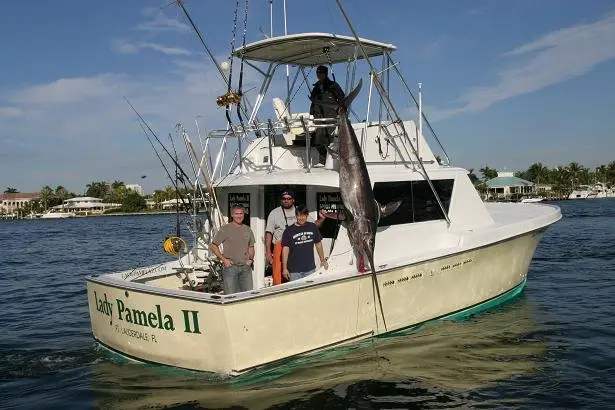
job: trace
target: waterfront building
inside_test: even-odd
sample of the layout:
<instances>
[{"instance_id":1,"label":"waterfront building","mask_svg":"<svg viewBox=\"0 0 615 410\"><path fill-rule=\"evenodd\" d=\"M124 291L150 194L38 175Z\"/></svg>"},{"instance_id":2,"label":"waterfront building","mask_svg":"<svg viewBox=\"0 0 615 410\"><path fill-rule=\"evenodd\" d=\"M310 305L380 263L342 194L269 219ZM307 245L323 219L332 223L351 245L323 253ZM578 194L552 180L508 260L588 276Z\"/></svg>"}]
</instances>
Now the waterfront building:
<instances>
[{"instance_id":1,"label":"waterfront building","mask_svg":"<svg viewBox=\"0 0 615 410\"><path fill-rule=\"evenodd\" d=\"M127 190L131 190L137 193L142 196L144 196L144 191L141 185L137 184L126 184L125 186Z\"/></svg>"},{"instance_id":2,"label":"waterfront building","mask_svg":"<svg viewBox=\"0 0 615 410\"><path fill-rule=\"evenodd\" d=\"M534 183L514 176L514 172L498 171L498 176L487 181L486 183L488 190L488 199L493 200L514 200L526 195L531 195L535 193L535 187Z\"/></svg>"},{"instance_id":3,"label":"waterfront building","mask_svg":"<svg viewBox=\"0 0 615 410\"><path fill-rule=\"evenodd\" d=\"M52 208L52 209L61 210L67 212L72 212L78 215L84 215L82 216L101 214L108 210L113 209L120 208L123 204L115 203L104 203L102 199L91 197L76 197L65 200L63 204Z\"/></svg>"},{"instance_id":4,"label":"waterfront building","mask_svg":"<svg viewBox=\"0 0 615 410\"><path fill-rule=\"evenodd\" d=\"M5 213L10 214L15 213L25 206L25 204L39 197L38 191L33 193L10 193L0 194L0 213Z\"/></svg>"}]
</instances>

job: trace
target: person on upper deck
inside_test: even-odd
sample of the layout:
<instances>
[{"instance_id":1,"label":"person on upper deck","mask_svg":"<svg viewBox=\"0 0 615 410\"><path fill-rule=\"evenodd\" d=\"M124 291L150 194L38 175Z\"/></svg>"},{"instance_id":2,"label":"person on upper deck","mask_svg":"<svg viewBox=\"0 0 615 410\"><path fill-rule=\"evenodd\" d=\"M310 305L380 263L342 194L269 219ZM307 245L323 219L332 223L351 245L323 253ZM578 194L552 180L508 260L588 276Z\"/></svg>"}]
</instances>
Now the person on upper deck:
<instances>
[{"instance_id":1,"label":"person on upper deck","mask_svg":"<svg viewBox=\"0 0 615 410\"><path fill-rule=\"evenodd\" d=\"M337 105L341 103L345 96L343 91L339 84L328 77L328 68L322 65L317 67L316 72L318 80L313 86L310 97L311 102L310 113L314 118L337 118ZM314 135L314 146L318 148L320 155L320 161L323 165L326 158L326 146L332 142L332 133L335 128L335 124L334 126L316 128Z\"/></svg>"},{"instance_id":2,"label":"person on upper deck","mask_svg":"<svg viewBox=\"0 0 615 410\"><path fill-rule=\"evenodd\" d=\"M281 195L281 206L274 209L269 213L266 224L265 246L266 252L266 259L273 269L273 285L282 284L282 247L281 242L283 234L286 228L295 224L296 220L295 205L295 199L296 195L294 190L290 188L285 188ZM321 214L318 220L314 222L318 228L325 219L325 216Z\"/></svg>"}]
</instances>

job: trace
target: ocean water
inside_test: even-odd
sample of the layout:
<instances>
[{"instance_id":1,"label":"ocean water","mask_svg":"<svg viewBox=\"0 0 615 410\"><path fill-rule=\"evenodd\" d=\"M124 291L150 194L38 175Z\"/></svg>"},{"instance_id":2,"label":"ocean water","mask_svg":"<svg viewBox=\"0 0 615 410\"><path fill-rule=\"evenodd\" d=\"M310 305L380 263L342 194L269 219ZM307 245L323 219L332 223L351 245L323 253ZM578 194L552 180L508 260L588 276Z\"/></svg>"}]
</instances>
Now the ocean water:
<instances>
[{"instance_id":1,"label":"ocean water","mask_svg":"<svg viewBox=\"0 0 615 410\"><path fill-rule=\"evenodd\" d=\"M162 237L174 231L173 215L109 217L63 220L0 221L0 311L3 319L0 334L0 408L49 409L97 408L120 409L258 408L291 409L530 408L612 408L615 389L615 199L598 200L558 202L565 217L546 232L531 265L526 290L511 302L462 321L436 323L414 333L370 341L305 360L297 360L234 380L204 374L121 360L97 347L91 338L84 279L88 275L134 267L169 259L161 250Z\"/></svg>"}]
</instances>

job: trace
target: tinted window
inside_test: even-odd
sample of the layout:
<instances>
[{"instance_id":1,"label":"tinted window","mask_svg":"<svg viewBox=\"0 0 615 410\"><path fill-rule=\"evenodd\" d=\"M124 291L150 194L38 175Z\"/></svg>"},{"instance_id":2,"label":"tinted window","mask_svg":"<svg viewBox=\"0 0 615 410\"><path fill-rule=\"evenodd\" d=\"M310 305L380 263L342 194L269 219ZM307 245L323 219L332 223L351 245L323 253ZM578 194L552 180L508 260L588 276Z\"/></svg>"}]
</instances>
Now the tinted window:
<instances>
[{"instance_id":1,"label":"tinted window","mask_svg":"<svg viewBox=\"0 0 615 410\"><path fill-rule=\"evenodd\" d=\"M392 214L386 217L381 218L378 226L386 226L433 220L444 219L444 216L430 187L428 181L395 181L393 182L377 182L374 186L374 194L376 199L380 204L385 205L391 202L400 200L401 204L397 210ZM449 180L431 180L438 195L447 213L448 212L453 186L453 179Z\"/></svg>"}]
</instances>

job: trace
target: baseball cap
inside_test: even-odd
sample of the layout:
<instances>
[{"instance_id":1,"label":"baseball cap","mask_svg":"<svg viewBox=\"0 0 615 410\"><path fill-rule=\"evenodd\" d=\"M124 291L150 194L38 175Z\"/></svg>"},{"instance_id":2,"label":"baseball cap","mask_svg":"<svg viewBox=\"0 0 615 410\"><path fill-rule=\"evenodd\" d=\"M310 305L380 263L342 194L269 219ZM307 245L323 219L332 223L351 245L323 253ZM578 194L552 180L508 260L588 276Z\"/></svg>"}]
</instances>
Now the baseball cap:
<instances>
[{"instance_id":1,"label":"baseball cap","mask_svg":"<svg viewBox=\"0 0 615 410\"><path fill-rule=\"evenodd\" d=\"M294 190L290 188L287 188L283 190L280 196L282 197L287 195L293 197L291 198L295 198L295 192Z\"/></svg>"}]
</instances>

